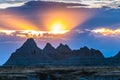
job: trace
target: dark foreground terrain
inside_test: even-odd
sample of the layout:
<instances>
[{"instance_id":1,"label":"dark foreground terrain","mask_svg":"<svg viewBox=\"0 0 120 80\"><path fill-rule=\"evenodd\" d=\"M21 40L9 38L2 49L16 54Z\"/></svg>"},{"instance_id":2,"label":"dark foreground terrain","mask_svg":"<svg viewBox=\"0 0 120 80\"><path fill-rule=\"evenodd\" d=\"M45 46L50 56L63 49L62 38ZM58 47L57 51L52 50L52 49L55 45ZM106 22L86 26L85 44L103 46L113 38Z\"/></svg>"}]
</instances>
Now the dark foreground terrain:
<instances>
[{"instance_id":1,"label":"dark foreground terrain","mask_svg":"<svg viewBox=\"0 0 120 80\"><path fill-rule=\"evenodd\" d=\"M72 67L64 66L66 67L60 66L54 67L50 66L52 67L46 67L42 66L38 67L17 67L13 66L15 67L0 67L0 80L120 80L120 67L78 67L70 66Z\"/></svg>"}]
</instances>

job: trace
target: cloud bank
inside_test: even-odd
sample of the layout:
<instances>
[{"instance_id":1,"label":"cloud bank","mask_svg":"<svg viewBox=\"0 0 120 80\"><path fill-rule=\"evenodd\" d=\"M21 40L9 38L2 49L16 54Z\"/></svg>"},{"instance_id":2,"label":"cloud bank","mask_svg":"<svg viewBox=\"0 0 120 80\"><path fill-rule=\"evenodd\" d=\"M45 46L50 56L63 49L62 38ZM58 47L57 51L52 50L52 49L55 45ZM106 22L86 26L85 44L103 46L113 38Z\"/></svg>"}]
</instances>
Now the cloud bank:
<instances>
[{"instance_id":1,"label":"cloud bank","mask_svg":"<svg viewBox=\"0 0 120 80\"><path fill-rule=\"evenodd\" d=\"M0 3L0 9L5 9L11 7L16 7L24 5L25 2L16 2L12 3L9 2L5 3Z\"/></svg>"},{"instance_id":2,"label":"cloud bank","mask_svg":"<svg viewBox=\"0 0 120 80\"><path fill-rule=\"evenodd\" d=\"M95 29L90 32L95 33L93 34L98 35L106 37L117 37L117 39L120 35L120 28L115 29L103 28L97 28L99 29Z\"/></svg>"},{"instance_id":3,"label":"cloud bank","mask_svg":"<svg viewBox=\"0 0 120 80\"><path fill-rule=\"evenodd\" d=\"M74 8L82 8L80 7L85 8L99 8L106 7L114 9L116 9L120 8L120 1L118 0L4 0L0 1L0 9L4 9L10 7L15 7L25 5L23 4L29 1L49 1L56 2L71 3L75 3L87 5L88 6L69 6L67 7Z\"/></svg>"},{"instance_id":4,"label":"cloud bank","mask_svg":"<svg viewBox=\"0 0 120 80\"><path fill-rule=\"evenodd\" d=\"M0 39L3 39L1 40L5 39L9 39L14 38L18 39L22 38L26 39L27 38L31 38L31 37L35 39L63 39L62 35L63 37L63 33L55 34L52 32L47 31L43 31L29 30L0 30ZM65 37L64 40L66 40Z\"/></svg>"},{"instance_id":5,"label":"cloud bank","mask_svg":"<svg viewBox=\"0 0 120 80\"><path fill-rule=\"evenodd\" d=\"M87 5L89 6L71 6L71 8L82 8L80 7L85 8L99 8L106 7L114 9L120 8L120 1L118 0L41 0L44 1L49 1L58 2L71 3L75 3Z\"/></svg>"}]
</instances>

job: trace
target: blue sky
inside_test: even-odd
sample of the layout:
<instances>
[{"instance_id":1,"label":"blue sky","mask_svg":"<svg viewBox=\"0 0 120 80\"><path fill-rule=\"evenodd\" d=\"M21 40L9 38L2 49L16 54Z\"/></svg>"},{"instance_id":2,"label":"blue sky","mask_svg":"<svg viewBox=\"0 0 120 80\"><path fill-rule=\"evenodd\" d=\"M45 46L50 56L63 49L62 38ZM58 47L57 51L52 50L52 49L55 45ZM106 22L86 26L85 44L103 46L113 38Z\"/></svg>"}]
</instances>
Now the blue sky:
<instances>
[{"instance_id":1,"label":"blue sky","mask_svg":"<svg viewBox=\"0 0 120 80\"><path fill-rule=\"evenodd\" d=\"M79 5L81 6L67 6L67 8L61 10L57 9L52 9L48 7L44 9L37 9L29 6L29 8L22 10L24 9L17 8L18 7L25 6L28 4L25 4L31 0L0 0L0 28L0 55L1 53L0 60L0 64L2 64L10 57L11 53L15 51L17 49L25 42L27 38L32 37L34 38L40 48L43 48L47 42L50 42L53 46L57 47L60 43L68 44L72 49L79 49L80 47L87 46L91 48L99 49L104 55L106 57L114 56L119 50L120 52L120 44L119 46L120 40L119 42L120 36L120 11L119 7L120 3L118 0L99 0L85 0L73 0L75 1L69 0L57 0L58 2L69 3L74 3L83 4L87 6ZM42 0L47 2L50 1L56 2L56 0ZM9 7L15 7L18 9L11 8Z\"/></svg>"}]
</instances>

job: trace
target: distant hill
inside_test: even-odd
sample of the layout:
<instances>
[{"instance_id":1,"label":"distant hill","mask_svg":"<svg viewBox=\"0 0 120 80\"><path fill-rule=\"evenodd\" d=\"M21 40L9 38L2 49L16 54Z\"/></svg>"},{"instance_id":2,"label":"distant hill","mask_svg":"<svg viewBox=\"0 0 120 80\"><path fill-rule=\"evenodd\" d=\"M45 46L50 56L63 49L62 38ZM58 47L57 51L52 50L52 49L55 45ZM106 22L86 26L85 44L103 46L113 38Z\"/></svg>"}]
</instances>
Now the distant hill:
<instances>
[{"instance_id":1,"label":"distant hill","mask_svg":"<svg viewBox=\"0 0 120 80\"><path fill-rule=\"evenodd\" d=\"M25 43L18 49L13 53L12 54L8 60L4 65L5 66L33 66L50 65L72 65L70 66L75 65L95 65L102 64L97 62L101 62L100 61L105 59L101 52L98 50L93 49L89 49L89 48L85 46L86 47L81 48L78 50L71 50L68 45L65 45L61 43L57 48L55 48L49 43L47 43L45 47L42 49L38 48L34 40L35 39L30 38L28 39L27 39Z\"/></svg>"}]
</instances>

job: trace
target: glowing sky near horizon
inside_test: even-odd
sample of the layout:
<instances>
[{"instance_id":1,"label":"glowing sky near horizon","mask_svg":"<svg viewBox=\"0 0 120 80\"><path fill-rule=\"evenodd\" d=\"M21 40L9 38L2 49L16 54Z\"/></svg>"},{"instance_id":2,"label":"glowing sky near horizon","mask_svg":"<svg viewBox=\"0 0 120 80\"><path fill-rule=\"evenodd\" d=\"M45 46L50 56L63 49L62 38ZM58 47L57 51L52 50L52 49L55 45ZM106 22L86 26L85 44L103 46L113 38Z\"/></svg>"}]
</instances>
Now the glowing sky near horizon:
<instances>
[{"instance_id":1,"label":"glowing sky near horizon","mask_svg":"<svg viewBox=\"0 0 120 80\"><path fill-rule=\"evenodd\" d=\"M65 35L77 26L80 25L90 18L95 13L85 12L84 10L80 11L71 10L67 9L66 10L62 9L63 10L47 10L43 12L42 13L38 11L36 14L35 12L33 16L37 17L36 22L32 21L33 20L26 17L28 15L24 15L15 13L10 13L10 12L0 15L0 36L10 36L26 38L32 37L35 38L40 38L45 36L46 38L46 34L49 34L50 36L59 35L57 36L61 35ZM45 15L41 17L40 14L43 15L43 14ZM87 15L88 14L90 15ZM69 19L70 18L72 19Z\"/></svg>"}]
</instances>

